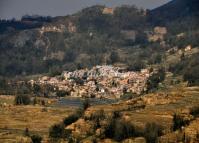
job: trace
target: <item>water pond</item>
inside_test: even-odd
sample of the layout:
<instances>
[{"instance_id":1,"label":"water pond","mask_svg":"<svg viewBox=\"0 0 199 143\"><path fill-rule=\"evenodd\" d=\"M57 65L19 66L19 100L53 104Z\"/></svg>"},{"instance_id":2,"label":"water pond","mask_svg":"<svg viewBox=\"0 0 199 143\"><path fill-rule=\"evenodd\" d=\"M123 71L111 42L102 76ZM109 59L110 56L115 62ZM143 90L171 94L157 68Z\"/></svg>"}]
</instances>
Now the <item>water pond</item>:
<instances>
[{"instance_id":1,"label":"water pond","mask_svg":"<svg viewBox=\"0 0 199 143\"><path fill-rule=\"evenodd\" d=\"M63 106L67 107L65 106L81 107L82 106L85 99L81 98L70 97L67 97L59 99L57 103L56 102L55 106L60 106L65 107ZM109 99L101 98L103 99L95 98L90 98L88 99L91 105L101 105L112 104L118 102L118 100L114 99Z\"/></svg>"}]
</instances>

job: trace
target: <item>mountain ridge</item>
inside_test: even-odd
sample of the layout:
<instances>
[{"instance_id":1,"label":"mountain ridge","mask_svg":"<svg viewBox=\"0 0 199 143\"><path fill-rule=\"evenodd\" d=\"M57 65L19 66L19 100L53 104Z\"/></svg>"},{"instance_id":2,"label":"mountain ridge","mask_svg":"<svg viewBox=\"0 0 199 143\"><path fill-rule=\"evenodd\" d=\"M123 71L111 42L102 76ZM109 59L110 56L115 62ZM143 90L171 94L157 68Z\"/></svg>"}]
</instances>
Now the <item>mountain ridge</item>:
<instances>
[{"instance_id":1,"label":"mountain ridge","mask_svg":"<svg viewBox=\"0 0 199 143\"><path fill-rule=\"evenodd\" d=\"M198 15L199 9L199 2L196 0L173 0L157 8L153 9L149 11L149 17L150 21L154 23L154 22L158 24L168 22L171 20L174 20L188 16L193 16Z\"/></svg>"}]
</instances>

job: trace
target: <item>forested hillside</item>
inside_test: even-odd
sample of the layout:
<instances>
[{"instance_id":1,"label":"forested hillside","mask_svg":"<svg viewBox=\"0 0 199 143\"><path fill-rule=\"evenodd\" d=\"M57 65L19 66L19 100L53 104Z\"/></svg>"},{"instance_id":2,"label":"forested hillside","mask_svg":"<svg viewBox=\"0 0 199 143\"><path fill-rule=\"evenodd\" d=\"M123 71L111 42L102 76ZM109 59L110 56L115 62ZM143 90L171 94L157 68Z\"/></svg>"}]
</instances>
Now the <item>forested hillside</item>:
<instances>
[{"instance_id":1,"label":"forested hillside","mask_svg":"<svg viewBox=\"0 0 199 143\"><path fill-rule=\"evenodd\" d=\"M179 0L175 0L165 5L151 11L136 8L135 6L124 6L113 9L107 8L103 6L95 6L87 8L75 14L63 17L48 18L40 17L42 19L36 21L30 17L24 17L21 22L28 21L33 21L34 24L29 27L17 28L16 23L9 24L9 21L6 25L6 30L0 34L0 75L4 76L29 75L45 73L52 75L60 74L64 70L72 71L76 69L89 68L96 65L109 64L124 66L131 70L139 70L143 68L156 65L164 67L168 51L176 48L183 51L189 45L197 49L199 43L197 38L199 34L199 22L197 12L197 6L191 2L185 3L180 1L180 9L178 4ZM187 56L178 62L170 64L167 69L177 74L184 75L186 80L189 79L190 72L196 72L199 68L197 62L198 52ZM185 14L183 9L190 5L189 12ZM174 10L177 6L179 10L177 14ZM155 36L159 37L154 40ZM198 80L198 77L193 78ZM4 27L6 22L4 21ZM2 21L1 28L2 30Z\"/></svg>"}]
</instances>

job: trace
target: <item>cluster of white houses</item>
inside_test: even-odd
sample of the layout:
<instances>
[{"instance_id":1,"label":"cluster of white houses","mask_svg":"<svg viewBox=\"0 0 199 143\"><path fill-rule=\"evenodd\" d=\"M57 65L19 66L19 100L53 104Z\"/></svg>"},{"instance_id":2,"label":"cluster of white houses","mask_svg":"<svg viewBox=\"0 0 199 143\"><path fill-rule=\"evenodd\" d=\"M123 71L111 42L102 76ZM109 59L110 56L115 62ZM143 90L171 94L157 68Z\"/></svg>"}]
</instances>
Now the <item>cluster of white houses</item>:
<instances>
[{"instance_id":1,"label":"cluster of white houses","mask_svg":"<svg viewBox=\"0 0 199 143\"><path fill-rule=\"evenodd\" d=\"M67 91L71 96L76 97L91 97L96 98L107 97L119 98L126 92L131 92L136 94L140 94L147 90L147 88L146 83L151 74L150 74L149 70L145 69L141 70L141 72L137 72L127 71L121 68L112 66L106 66L108 65L104 66L96 66L89 70L90 69L77 70L73 72L68 72L66 71L62 73L61 78L59 77L47 77L47 76L40 78L37 82L40 84L49 84L58 87L60 91L61 90Z\"/></svg>"}]
</instances>

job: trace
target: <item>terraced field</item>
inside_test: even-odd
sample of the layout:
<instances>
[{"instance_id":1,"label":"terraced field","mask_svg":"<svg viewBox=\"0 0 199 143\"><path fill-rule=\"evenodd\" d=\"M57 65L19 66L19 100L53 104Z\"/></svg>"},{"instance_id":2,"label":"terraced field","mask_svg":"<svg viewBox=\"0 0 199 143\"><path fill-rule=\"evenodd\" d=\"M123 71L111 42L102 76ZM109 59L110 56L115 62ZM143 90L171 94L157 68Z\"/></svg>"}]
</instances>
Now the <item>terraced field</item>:
<instances>
[{"instance_id":1,"label":"terraced field","mask_svg":"<svg viewBox=\"0 0 199 143\"><path fill-rule=\"evenodd\" d=\"M9 103L13 103L13 97L5 98L4 99L1 95L0 101L2 101L8 105L4 107L0 107L0 143L13 143L19 141L17 142L23 143L21 142L26 142L26 138L24 138L25 129L28 128L30 134L37 134L42 135L45 139L48 135L48 131L50 126L54 124L62 121L64 117L67 117L73 110L73 108L65 107L66 108L52 107L44 107L37 105L39 106L15 106Z\"/></svg>"},{"instance_id":2,"label":"terraced field","mask_svg":"<svg viewBox=\"0 0 199 143\"><path fill-rule=\"evenodd\" d=\"M154 122L159 125L163 127L164 136L159 139L163 142L164 137L166 137L167 141L172 140L176 141L184 136L189 136L191 135L195 137L199 134L198 125L196 126L198 122L198 118L194 118L189 111L195 107L199 107L199 87L187 87L180 85L182 86L177 86L170 89L166 92L161 91L156 93L146 95L142 97L136 98L128 101L122 102L116 104L103 106L98 106L92 107L88 109L87 114L94 112L97 110L103 109L107 112L117 111L121 111L122 117L129 121L134 125L141 129L143 129L147 123L151 123ZM185 127L182 131L177 133L173 132L173 118L174 114L180 114L189 119L190 119L190 125Z\"/></svg>"},{"instance_id":3,"label":"terraced field","mask_svg":"<svg viewBox=\"0 0 199 143\"><path fill-rule=\"evenodd\" d=\"M198 136L199 131L198 122L198 117L194 117L190 114L190 110L195 107L199 106L199 87L187 87L183 85L179 85L169 89L168 91L159 91L155 93L148 94L144 96L135 98L127 101L121 101L117 103L112 104L100 105L93 105L87 109L84 116L86 116L98 110L102 109L107 113L115 111L119 111L124 119L129 121L138 128L143 129L147 123L151 123L154 122L159 125L163 127L163 136L159 137L162 142L166 142L174 140L178 141L179 137L181 139L184 137L194 139ZM12 106L0 107L0 142L4 143L11 143L17 140L21 143L23 142L27 142L27 138L24 138L24 132L27 127L29 130L30 134L39 134L43 136L44 140L47 139L48 133L49 128L52 124L61 122L63 118L69 115L75 108L66 107L52 106L45 107L41 106ZM181 114L190 119L190 124L186 126L180 131L173 132L173 115L176 113ZM75 126L80 127L84 127L84 123L90 127L89 122L85 122L83 117L79 121L74 123ZM0 101L8 104L13 103L13 98L2 98L2 96ZM84 128L81 128L81 131L84 130ZM86 135L86 129L85 132Z\"/></svg>"}]
</instances>

